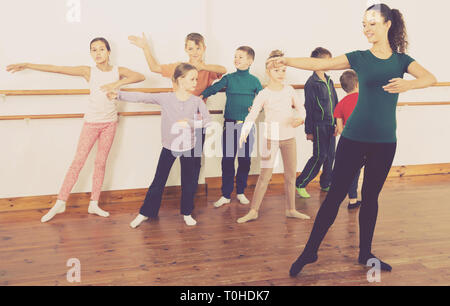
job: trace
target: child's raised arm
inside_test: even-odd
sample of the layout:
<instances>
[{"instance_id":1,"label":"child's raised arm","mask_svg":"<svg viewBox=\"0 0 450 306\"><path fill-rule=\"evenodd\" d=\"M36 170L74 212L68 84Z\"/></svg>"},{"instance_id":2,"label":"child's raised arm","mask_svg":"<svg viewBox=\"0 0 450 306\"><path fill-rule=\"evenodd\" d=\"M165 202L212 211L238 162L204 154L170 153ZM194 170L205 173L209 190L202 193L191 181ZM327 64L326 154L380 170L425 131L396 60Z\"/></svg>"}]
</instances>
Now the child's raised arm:
<instances>
[{"instance_id":1,"label":"child's raised arm","mask_svg":"<svg viewBox=\"0 0 450 306\"><path fill-rule=\"evenodd\" d=\"M131 43L142 49L145 55L149 68L152 72L158 73L162 73L162 69L161 66L156 59L152 55L149 43L144 33L142 33L142 37L134 36L130 36L128 37L130 42Z\"/></svg>"},{"instance_id":2,"label":"child's raised arm","mask_svg":"<svg viewBox=\"0 0 450 306\"><path fill-rule=\"evenodd\" d=\"M213 72L222 75L227 73L227 71L225 67L220 65L206 64L204 62L200 62L193 65L197 68L198 72L199 71L203 70Z\"/></svg>"},{"instance_id":3,"label":"child's raised arm","mask_svg":"<svg viewBox=\"0 0 450 306\"><path fill-rule=\"evenodd\" d=\"M85 78L89 83L90 77L90 66L66 66L46 65L27 63L21 63L17 64L14 64L7 66L6 71L13 73L27 69L35 70L38 71L56 73L74 76L79 76Z\"/></svg>"}]
</instances>

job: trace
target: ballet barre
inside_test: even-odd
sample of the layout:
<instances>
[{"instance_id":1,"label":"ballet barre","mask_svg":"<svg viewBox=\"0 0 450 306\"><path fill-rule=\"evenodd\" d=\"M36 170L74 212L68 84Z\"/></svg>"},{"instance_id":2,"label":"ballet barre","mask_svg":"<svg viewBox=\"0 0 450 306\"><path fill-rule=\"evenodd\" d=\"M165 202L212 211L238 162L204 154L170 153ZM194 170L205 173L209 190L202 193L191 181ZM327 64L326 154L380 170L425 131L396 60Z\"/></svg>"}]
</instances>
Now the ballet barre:
<instances>
[{"instance_id":1,"label":"ballet barre","mask_svg":"<svg viewBox=\"0 0 450 306\"><path fill-rule=\"evenodd\" d=\"M81 113L77 114L52 114L30 115L18 115L4 116L0 116L0 120L26 120L49 119L58 119L83 118L84 114ZM144 111L140 112L118 112L118 116L125 117L146 116L150 116L161 115L161 111ZM209 110L210 114L214 115L219 114L223 114L223 110Z\"/></svg>"},{"instance_id":2,"label":"ballet barre","mask_svg":"<svg viewBox=\"0 0 450 306\"><path fill-rule=\"evenodd\" d=\"M51 114L29 115L18 115L4 116L0 116L0 120L25 120L48 119L58 119L79 118L83 118L85 114L78 113L80 114ZM399 102L397 105L400 107L425 106L441 106L450 105L450 101L446 102ZM142 111L138 112L119 112L118 115L122 117L147 116L161 115L161 111ZM223 114L223 110L209 110L210 114L215 115Z\"/></svg>"},{"instance_id":3,"label":"ballet barre","mask_svg":"<svg viewBox=\"0 0 450 306\"><path fill-rule=\"evenodd\" d=\"M89 89L61 89L51 90L45 89L47 90L0 90L0 95L11 96L17 96L40 95L87 95L90 93ZM139 92L148 93L152 93L171 92L174 90L171 88L123 88L122 91ZM450 87L450 82L439 82L431 86L434 87ZM304 84L292 84L291 86L295 89L304 89ZM340 83L334 84L334 88L342 88ZM224 93L224 89L220 91Z\"/></svg>"},{"instance_id":4,"label":"ballet barre","mask_svg":"<svg viewBox=\"0 0 450 306\"><path fill-rule=\"evenodd\" d=\"M89 95L91 90L87 89L46 89L44 90L0 90L0 95L11 96L23 96L44 95ZM147 93L154 93L171 92L174 90L171 88L123 88L122 91L140 92Z\"/></svg>"},{"instance_id":5,"label":"ballet barre","mask_svg":"<svg viewBox=\"0 0 450 306\"><path fill-rule=\"evenodd\" d=\"M42 95L88 95L91 91L88 89L59 89L55 90L0 90L0 98L5 101L6 96L19 96ZM58 119L83 118L85 114L41 114L37 115L20 115L0 116L0 120L27 120L25 121L40 119ZM446 101L442 102L400 102L396 105L400 107L423 106L439 106L450 105L450 101ZM124 88L123 91L150 93L172 92L173 88ZM141 111L139 112L119 112L118 115L122 117L145 116L161 115L161 111ZM450 86L450 82L443 82L437 83L432 87L443 87ZM223 114L223 110L209 110L210 114ZM298 85L290 85L297 89L303 89L304 85L300 84ZM335 84L335 87L341 88L341 84Z\"/></svg>"}]
</instances>

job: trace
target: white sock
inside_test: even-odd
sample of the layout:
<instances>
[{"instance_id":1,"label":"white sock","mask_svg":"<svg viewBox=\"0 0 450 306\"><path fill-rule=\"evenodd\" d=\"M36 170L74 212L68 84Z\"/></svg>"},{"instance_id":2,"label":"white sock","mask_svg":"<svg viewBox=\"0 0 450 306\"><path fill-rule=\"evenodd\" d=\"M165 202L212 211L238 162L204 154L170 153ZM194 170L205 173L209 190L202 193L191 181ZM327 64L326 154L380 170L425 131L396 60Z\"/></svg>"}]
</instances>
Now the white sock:
<instances>
[{"instance_id":1,"label":"white sock","mask_svg":"<svg viewBox=\"0 0 450 306\"><path fill-rule=\"evenodd\" d=\"M245 205L250 203L250 202L246 197L244 194L237 194L237 198L240 202L241 204L245 204Z\"/></svg>"},{"instance_id":2,"label":"white sock","mask_svg":"<svg viewBox=\"0 0 450 306\"><path fill-rule=\"evenodd\" d=\"M142 222L148 220L148 217L142 216L144 215L139 214L130 224L131 227L134 228L138 227Z\"/></svg>"},{"instance_id":3,"label":"white sock","mask_svg":"<svg viewBox=\"0 0 450 306\"><path fill-rule=\"evenodd\" d=\"M219 207L220 207L225 204L227 204L231 202L231 200L226 198L222 196L218 201L214 203L214 207L218 208Z\"/></svg>"},{"instance_id":4,"label":"white sock","mask_svg":"<svg viewBox=\"0 0 450 306\"><path fill-rule=\"evenodd\" d=\"M185 215L184 218L185 223L189 226L193 226L196 225L197 222L190 216L192 215Z\"/></svg>"},{"instance_id":5,"label":"white sock","mask_svg":"<svg viewBox=\"0 0 450 306\"><path fill-rule=\"evenodd\" d=\"M89 214L96 214L103 217L108 217L109 215L109 213L105 211L98 207L98 201L90 201L88 211Z\"/></svg>"},{"instance_id":6,"label":"white sock","mask_svg":"<svg viewBox=\"0 0 450 306\"><path fill-rule=\"evenodd\" d=\"M57 200L55 204L50 210L47 214L42 217L41 220L42 223L46 222L50 220L57 214L63 213L65 211L66 205L65 207L66 202L61 200Z\"/></svg>"}]
</instances>

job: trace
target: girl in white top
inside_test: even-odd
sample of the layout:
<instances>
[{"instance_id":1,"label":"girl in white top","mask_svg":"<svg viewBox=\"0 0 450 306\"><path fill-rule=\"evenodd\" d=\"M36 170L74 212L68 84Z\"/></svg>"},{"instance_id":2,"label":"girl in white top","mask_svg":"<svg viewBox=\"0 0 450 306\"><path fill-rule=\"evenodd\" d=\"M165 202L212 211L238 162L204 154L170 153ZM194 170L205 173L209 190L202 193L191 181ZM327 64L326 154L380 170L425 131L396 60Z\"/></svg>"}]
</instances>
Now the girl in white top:
<instances>
[{"instance_id":1,"label":"girl in white top","mask_svg":"<svg viewBox=\"0 0 450 306\"><path fill-rule=\"evenodd\" d=\"M264 130L265 144L262 145L261 170L251 203L251 208L248 214L236 221L239 223L244 223L258 218L258 212L272 175L275 159L279 149L281 152L284 168L285 190L286 197L285 208L286 217L305 219L310 219L309 216L299 213L295 208L295 186L297 157L296 150L296 140L295 138L296 128L304 123L305 110L301 105L293 87L283 84L286 72L286 67L275 67L266 63L266 72L270 79L268 86L260 92L255 99L250 112L245 121L243 131L240 138L240 147L244 143L250 130L262 109L264 108L266 128ZM282 51L276 50L270 54L269 59L283 56Z\"/></svg>"},{"instance_id":2,"label":"girl in white top","mask_svg":"<svg viewBox=\"0 0 450 306\"><path fill-rule=\"evenodd\" d=\"M99 123L110 122L116 122L118 118L117 113L117 102L109 100L101 88L103 85L117 82L120 78L119 66L112 66L110 71L102 71L96 66L90 67L90 79L89 83L90 91L88 107L84 117L86 122L95 122Z\"/></svg>"},{"instance_id":3,"label":"girl in white top","mask_svg":"<svg viewBox=\"0 0 450 306\"><path fill-rule=\"evenodd\" d=\"M64 66L42 65L26 63L9 65L6 71L15 72L30 69L83 77L90 84L90 93L88 107L84 117L84 122L75 157L67 173L56 202L49 212L41 218L41 222L47 222L56 215L65 211L66 202L82 168L94 144L98 141L98 149L95 162L91 198L87 212L108 218L109 213L99 208L98 203L103 182L107 158L114 139L117 123L117 111L116 102L109 101L105 93L119 88L124 85L142 81L146 78L141 74L122 67L111 66L109 62L110 46L105 38L96 38L90 42L91 56L96 63L94 67L84 66L78 66L74 67Z\"/></svg>"}]
</instances>

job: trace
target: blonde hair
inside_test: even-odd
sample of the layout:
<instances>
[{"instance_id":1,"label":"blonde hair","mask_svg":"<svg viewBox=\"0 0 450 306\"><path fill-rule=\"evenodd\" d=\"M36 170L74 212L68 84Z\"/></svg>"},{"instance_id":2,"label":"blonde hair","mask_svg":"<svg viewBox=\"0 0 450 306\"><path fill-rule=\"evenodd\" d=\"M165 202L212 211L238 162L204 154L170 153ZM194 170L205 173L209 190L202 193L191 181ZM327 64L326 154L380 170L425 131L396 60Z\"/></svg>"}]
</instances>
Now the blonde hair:
<instances>
[{"instance_id":1,"label":"blonde hair","mask_svg":"<svg viewBox=\"0 0 450 306\"><path fill-rule=\"evenodd\" d=\"M284 55L284 53L280 50L276 49L278 50L273 50L270 54L266 61L266 68L268 68L268 64L272 62L273 61L269 61L270 59L278 57L283 57Z\"/></svg>"}]
</instances>

